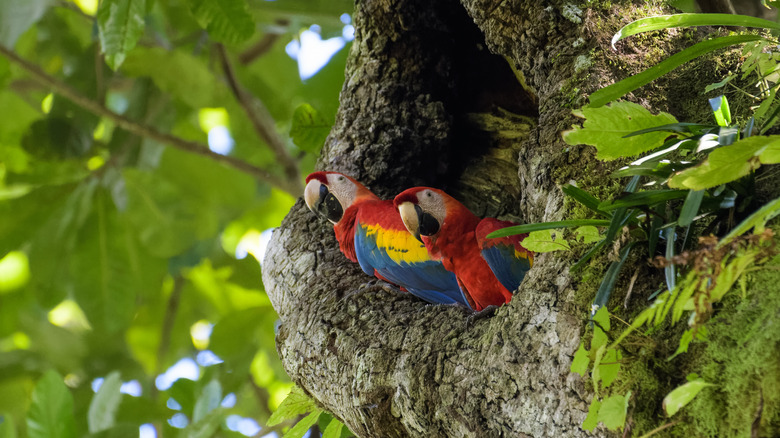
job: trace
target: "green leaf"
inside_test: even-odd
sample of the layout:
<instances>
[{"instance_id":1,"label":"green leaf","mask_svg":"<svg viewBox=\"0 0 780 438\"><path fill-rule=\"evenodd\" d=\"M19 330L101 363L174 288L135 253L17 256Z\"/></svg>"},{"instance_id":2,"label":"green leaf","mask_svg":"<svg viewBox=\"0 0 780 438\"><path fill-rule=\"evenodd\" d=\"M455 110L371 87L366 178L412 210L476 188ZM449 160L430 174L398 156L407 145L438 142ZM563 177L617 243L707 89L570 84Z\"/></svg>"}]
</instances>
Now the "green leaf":
<instances>
[{"instance_id":1,"label":"green leaf","mask_svg":"<svg viewBox=\"0 0 780 438\"><path fill-rule=\"evenodd\" d=\"M566 184L560 188L565 194L573 198L591 210L599 214L608 218L612 216L598 209L600 201L588 192L570 184Z\"/></svg>"},{"instance_id":2,"label":"green leaf","mask_svg":"<svg viewBox=\"0 0 780 438\"><path fill-rule=\"evenodd\" d=\"M580 239L582 243L593 243L597 242L602 238L598 230L595 226L581 226L574 230L576 236L579 241Z\"/></svg>"},{"instance_id":3,"label":"green leaf","mask_svg":"<svg viewBox=\"0 0 780 438\"><path fill-rule=\"evenodd\" d=\"M594 226L607 226L612 222L608 220L586 219L580 220L570 220L519 225L504 228L493 232L488 235L487 238L497 238L533 232L534 231L583 226L591 225Z\"/></svg>"},{"instance_id":4,"label":"green leaf","mask_svg":"<svg viewBox=\"0 0 780 438\"><path fill-rule=\"evenodd\" d=\"M314 153L318 152L323 145L325 140L331 129L331 124L313 107L307 103L303 103L296 108L293 115L290 136L295 144L301 149L307 152Z\"/></svg>"},{"instance_id":5,"label":"green leaf","mask_svg":"<svg viewBox=\"0 0 780 438\"><path fill-rule=\"evenodd\" d=\"M598 90L590 95L590 107L595 108L600 107L642 86L688 62L707 53L733 45L754 41L763 40L763 37L754 35L736 35L716 38L698 43L693 46L675 54L654 66L640 73L631 76L619 82Z\"/></svg>"},{"instance_id":6,"label":"green leaf","mask_svg":"<svg viewBox=\"0 0 780 438\"><path fill-rule=\"evenodd\" d=\"M122 65L128 52L133 49L144 31L145 24L144 17L146 10L146 0L103 0L100 4L97 13L98 32L101 45L107 63L111 69L116 70Z\"/></svg>"},{"instance_id":7,"label":"green leaf","mask_svg":"<svg viewBox=\"0 0 780 438\"><path fill-rule=\"evenodd\" d=\"M603 401L600 410L599 408L598 420L611 430L616 430L624 426L629 402L631 395L630 390L625 396L614 395L607 398Z\"/></svg>"},{"instance_id":8,"label":"green leaf","mask_svg":"<svg viewBox=\"0 0 780 438\"><path fill-rule=\"evenodd\" d=\"M680 212L678 220L678 226L684 227L692 223L694 218L698 214L700 206L704 196L704 191L695 191L691 190L688 194Z\"/></svg>"},{"instance_id":9,"label":"green leaf","mask_svg":"<svg viewBox=\"0 0 780 438\"><path fill-rule=\"evenodd\" d=\"M544 230L532 231L523 241L522 246L531 251L539 253L563 250L569 250L570 246L568 241L562 238L561 233L550 229Z\"/></svg>"},{"instance_id":10,"label":"green leaf","mask_svg":"<svg viewBox=\"0 0 780 438\"><path fill-rule=\"evenodd\" d=\"M716 83L713 83L705 87L704 94L708 93L716 89L722 88L738 76L734 75L728 75L727 77L720 81Z\"/></svg>"},{"instance_id":11,"label":"green leaf","mask_svg":"<svg viewBox=\"0 0 780 438\"><path fill-rule=\"evenodd\" d=\"M606 307L598 308L591 318L595 324L593 325L594 333L591 342L591 347L590 351L595 354L596 351L601 347L606 345L608 340L605 331L610 330L610 325L609 312Z\"/></svg>"},{"instance_id":12,"label":"green leaf","mask_svg":"<svg viewBox=\"0 0 780 438\"><path fill-rule=\"evenodd\" d=\"M328 424L328 425L323 432L322 438L340 438L342 434L344 428L344 424L340 421L334 418Z\"/></svg>"},{"instance_id":13,"label":"green leaf","mask_svg":"<svg viewBox=\"0 0 780 438\"><path fill-rule=\"evenodd\" d=\"M65 385L61 376L55 371L49 370L40 379L33 390L32 401L27 417L27 433L30 438L68 438L76 436L73 406L73 396Z\"/></svg>"},{"instance_id":14,"label":"green leaf","mask_svg":"<svg viewBox=\"0 0 780 438\"><path fill-rule=\"evenodd\" d=\"M620 255L618 260L611 263L604 276L593 302L592 309L602 310L605 307L613 290L621 269L626 260L628 255L636 242L631 242L621 250Z\"/></svg>"},{"instance_id":15,"label":"green leaf","mask_svg":"<svg viewBox=\"0 0 780 438\"><path fill-rule=\"evenodd\" d=\"M718 125L722 127L730 126L731 122L731 115L727 99L725 95L722 95L717 97L709 99L709 103L713 111L714 116Z\"/></svg>"},{"instance_id":16,"label":"green leaf","mask_svg":"<svg viewBox=\"0 0 780 438\"><path fill-rule=\"evenodd\" d=\"M590 405L589 408L588 414L582 425L582 428L592 432L598 425L598 413L601 407L601 403L598 398L599 397L594 396Z\"/></svg>"},{"instance_id":17,"label":"green leaf","mask_svg":"<svg viewBox=\"0 0 780 438\"><path fill-rule=\"evenodd\" d=\"M323 410L316 409L316 410L302 419L291 428L282 438L302 438L311 427L316 424L319 417Z\"/></svg>"},{"instance_id":18,"label":"green leaf","mask_svg":"<svg viewBox=\"0 0 780 438\"><path fill-rule=\"evenodd\" d=\"M251 16L247 10L246 0L189 0L190 9L200 25L207 30L212 38L218 41L230 44L236 44L247 40L254 34L255 26Z\"/></svg>"},{"instance_id":19,"label":"green leaf","mask_svg":"<svg viewBox=\"0 0 780 438\"><path fill-rule=\"evenodd\" d=\"M682 13L684 14L664 15L644 18L630 23L622 28L613 36L612 41L613 48L616 42L629 36L640 33L671 28L678 27L705 26L737 26L773 29L780 29L780 25L772 21L745 15L702 13Z\"/></svg>"},{"instance_id":20,"label":"green leaf","mask_svg":"<svg viewBox=\"0 0 780 438\"><path fill-rule=\"evenodd\" d=\"M306 395L300 387L294 386L288 396L282 402L277 409L271 416L266 423L269 427L274 426L286 420L294 419L303 414L319 410L313 400Z\"/></svg>"},{"instance_id":21,"label":"green leaf","mask_svg":"<svg viewBox=\"0 0 780 438\"><path fill-rule=\"evenodd\" d=\"M98 391L93 397L89 407L87 420L90 433L95 433L112 428L115 424L116 413L122 398L120 390L122 383L119 371L112 371L103 381Z\"/></svg>"},{"instance_id":22,"label":"green leaf","mask_svg":"<svg viewBox=\"0 0 780 438\"><path fill-rule=\"evenodd\" d=\"M607 387L612 384L617 377L620 370L620 365L619 361L621 357L620 352L615 349L607 349L604 354L599 365L599 373L602 384L602 387Z\"/></svg>"},{"instance_id":23,"label":"green leaf","mask_svg":"<svg viewBox=\"0 0 780 438\"><path fill-rule=\"evenodd\" d=\"M139 250L135 241L118 216L106 193L100 190L96 196L94 210L79 232L78 244L70 259L71 274L74 284L74 294L78 303L95 329L106 334L115 333L129 325L134 315L134 306L137 291L146 287L152 287L160 281L159 272L155 269L146 270L147 260L139 256Z\"/></svg>"},{"instance_id":24,"label":"green leaf","mask_svg":"<svg viewBox=\"0 0 780 438\"><path fill-rule=\"evenodd\" d=\"M5 413L0 414L0 438L16 438L17 436L15 425L13 417ZM335 435L336 438L340 435Z\"/></svg>"},{"instance_id":25,"label":"green leaf","mask_svg":"<svg viewBox=\"0 0 780 438\"><path fill-rule=\"evenodd\" d=\"M697 394L706 387L715 385L706 382L701 379L697 379L684 384L676 388L668 394L665 397L662 405L667 417L671 417L696 397Z\"/></svg>"},{"instance_id":26,"label":"green leaf","mask_svg":"<svg viewBox=\"0 0 780 438\"><path fill-rule=\"evenodd\" d=\"M219 407L222 399L222 389L219 380L213 380L204 386L194 406L192 420L196 423L207 417L205 416Z\"/></svg>"},{"instance_id":27,"label":"green leaf","mask_svg":"<svg viewBox=\"0 0 780 438\"><path fill-rule=\"evenodd\" d=\"M780 214L780 198L768 202L745 219L720 240L717 246L720 247L730 241L734 238L745 233L752 228L755 228L754 232L757 234L763 232L765 224L770 220Z\"/></svg>"},{"instance_id":28,"label":"green leaf","mask_svg":"<svg viewBox=\"0 0 780 438\"><path fill-rule=\"evenodd\" d=\"M687 352L690 344L694 338L693 331L692 328L686 330L681 337L678 348L673 355L666 359L670 361L680 354Z\"/></svg>"},{"instance_id":29,"label":"green leaf","mask_svg":"<svg viewBox=\"0 0 780 438\"><path fill-rule=\"evenodd\" d=\"M583 341L581 342L577 350L574 355L570 369L572 373L577 373L584 377L585 377L588 371L588 366L590 362L588 350L585 349Z\"/></svg>"},{"instance_id":30,"label":"green leaf","mask_svg":"<svg viewBox=\"0 0 780 438\"><path fill-rule=\"evenodd\" d=\"M701 190L713 187L736 180L748 174L763 164L775 164L780 162L780 136L775 135L771 136L754 136L737 141L731 145L719 148L711 152L706 161L699 165L682 171L672 176L668 183L671 188L682 188L694 190Z\"/></svg>"},{"instance_id":31,"label":"green leaf","mask_svg":"<svg viewBox=\"0 0 780 438\"><path fill-rule=\"evenodd\" d=\"M163 91L172 95L193 108L210 107L221 107L227 95L227 90L214 75L205 61L187 52L177 50L169 51L159 47L139 47L128 54L122 69L123 73L132 76L148 76L153 80L155 85Z\"/></svg>"},{"instance_id":32,"label":"green leaf","mask_svg":"<svg viewBox=\"0 0 780 438\"><path fill-rule=\"evenodd\" d=\"M203 418L198 421L192 423L185 428L180 436L187 438L208 438L213 437L223 420L225 415L225 409L220 407L211 411Z\"/></svg>"},{"instance_id":33,"label":"green leaf","mask_svg":"<svg viewBox=\"0 0 780 438\"><path fill-rule=\"evenodd\" d=\"M610 200L602 202L599 206L600 210L608 211L615 210L619 208L624 208L642 206L651 206L655 204L688 196L689 190L647 190L630 194L615 200Z\"/></svg>"},{"instance_id":34,"label":"green leaf","mask_svg":"<svg viewBox=\"0 0 780 438\"><path fill-rule=\"evenodd\" d=\"M50 5L50 0L4 0L0 2L0 44L5 46L11 48L15 45L17 38L42 17Z\"/></svg>"},{"instance_id":35,"label":"green leaf","mask_svg":"<svg viewBox=\"0 0 780 438\"><path fill-rule=\"evenodd\" d=\"M637 131L678 122L673 116L667 113L652 114L642 106L631 102L616 102L609 106L599 108L593 107L586 107L581 110L581 116L585 118L582 127L576 127L563 133L564 142L571 145L586 144L596 147L597 151L597 158L604 160L612 160L620 158L633 156L656 148L661 145L669 134L664 131L652 131L642 135L625 137Z\"/></svg>"}]
</instances>

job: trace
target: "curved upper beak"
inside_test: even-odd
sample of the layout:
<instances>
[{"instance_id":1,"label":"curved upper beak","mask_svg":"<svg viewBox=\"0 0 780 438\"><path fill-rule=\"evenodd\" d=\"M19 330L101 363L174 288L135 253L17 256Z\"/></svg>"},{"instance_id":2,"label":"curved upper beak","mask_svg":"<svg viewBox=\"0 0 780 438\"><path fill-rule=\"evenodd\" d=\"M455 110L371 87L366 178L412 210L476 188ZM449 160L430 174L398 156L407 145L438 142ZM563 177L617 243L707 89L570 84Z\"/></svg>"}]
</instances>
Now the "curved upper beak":
<instances>
[{"instance_id":1,"label":"curved upper beak","mask_svg":"<svg viewBox=\"0 0 780 438\"><path fill-rule=\"evenodd\" d=\"M408 231L418 240L422 243L419 227L420 222L419 217L421 210L419 206L410 202L404 202L398 205L398 211L403 222Z\"/></svg>"},{"instance_id":2,"label":"curved upper beak","mask_svg":"<svg viewBox=\"0 0 780 438\"><path fill-rule=\"evenodd\" d=\"M304 191L304 199L307 206L313 213L318 213L319 206L322 202L324 198L321 192L322 183L316 179L311 179L307 184Z\"/></svg>"}]
</instances>

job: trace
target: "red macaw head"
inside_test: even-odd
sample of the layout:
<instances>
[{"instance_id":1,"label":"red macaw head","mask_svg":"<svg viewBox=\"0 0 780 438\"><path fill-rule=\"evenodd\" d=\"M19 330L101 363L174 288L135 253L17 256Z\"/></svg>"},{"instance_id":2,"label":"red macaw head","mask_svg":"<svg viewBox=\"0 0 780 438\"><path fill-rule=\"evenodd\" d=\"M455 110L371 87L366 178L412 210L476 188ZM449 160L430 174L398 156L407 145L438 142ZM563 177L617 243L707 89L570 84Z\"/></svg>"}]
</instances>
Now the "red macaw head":
<instances>
[{"instance_id":1,"label":"red macaw head","mask_svg":"<svg viewBox=\"0 0 780 438\"><path fill-rule=\"evenodd\" d=\"M441 230L449 211L465 208L456 200L441 190L428 187L415 187L404 191L394 198L394 204L398 210L404 224L410 233L422 242L421 236L425 236L435 238Z\"/></svg>"},{"instance_id":2,"label":"red macaw head","mask_svg":"<svg viewBox=\"0 0 780 438\"><path fill-rule=\"evenodd\" d=\"M348 208L361 200L376 200L380 199L364 186L349 176L336 172L314 172L307 176L304 197L307 207L313 212L324 217L334 224L338 223Z\"/></svg>"}]
</instances>

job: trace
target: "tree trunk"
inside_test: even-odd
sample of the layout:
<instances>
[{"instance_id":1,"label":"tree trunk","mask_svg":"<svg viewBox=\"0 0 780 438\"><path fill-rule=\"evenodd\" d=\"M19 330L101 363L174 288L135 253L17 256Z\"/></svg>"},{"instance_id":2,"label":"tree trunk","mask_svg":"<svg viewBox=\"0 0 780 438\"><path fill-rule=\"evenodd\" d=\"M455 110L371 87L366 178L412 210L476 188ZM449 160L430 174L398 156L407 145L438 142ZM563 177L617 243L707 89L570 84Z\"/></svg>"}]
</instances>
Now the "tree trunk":
<instances>
[{"instance_id":1,"label":"tree trunk","mask_svg":"<svg viewBox=\"0 0 780 438\"><path fill-rule=\"evenodd\" d=\"M612 33L631 20L663 10L643 1L641 13L625 0L608 10L581 10L565 1L544 1L432 0L359 0L355 9L356 38L351 50L337 121L316 167L350 174L381 196L389 197L410 186L427 185L444 188L481 215L513 217L529 222L569 219L559 185L575 180L581 185L613 193L617 188L608 176L610 170L593 158L593 149L567 146L559 134L576 122L570 111L585 103L585 94L641 68L646 56L625 56L630 47L617 54L608 46ZM277 340L279 353L290 377L359 436L588 436L581 428L592 394L581 377L568 371L587 319L587 301L577 297L583 288L594 291L594 284L581 284L569 272L571 253L541 253L511 302L490 318L472 319L462 308L428 305L366 275L340 253L330 225L317 218L299 200L272 239L263 266L264 285L282 321ZM663 93L654 93L673 84L647 86L640 100L652 107L668 109ZM663 50L677 41L660 41Z\"/></svg>"}]
</instances>

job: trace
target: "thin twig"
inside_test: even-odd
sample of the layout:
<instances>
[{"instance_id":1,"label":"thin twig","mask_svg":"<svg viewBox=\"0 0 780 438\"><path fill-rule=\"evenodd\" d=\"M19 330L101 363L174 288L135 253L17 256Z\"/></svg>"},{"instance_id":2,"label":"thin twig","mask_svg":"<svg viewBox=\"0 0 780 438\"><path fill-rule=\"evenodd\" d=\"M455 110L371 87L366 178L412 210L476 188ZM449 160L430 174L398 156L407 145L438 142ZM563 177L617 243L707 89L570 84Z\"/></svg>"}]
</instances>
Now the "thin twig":
<instances>
[{"instance_id":1,"label":"thin twig","mask_svg":"<svg viewBox=\"0 0 780 438\"><path fill-rule=\"evenodd\" d=\"M270 50L275 42L279 39L280 35L281 34L269 32L264 35L259 41L252 46L241 53L238 58L240 63L245 66L251 63L258 58L262 56Z\"/></svg>"},{"instance_id":2,"label":"thin twig","mask_svg":"<svg viewBox=\"0 0 780 438\"><path fill-rule=\"evenodd\" d=\"M281 179L265 170L233 157L219 154L212 151L205 145L201 143L187 140L159 131L151 126L138 123L112 111L101 104L84 96L66 84L46 73L37 66L23 59L7 47L0 45L0 53L32 75L35 79L43 84L52 88L55 92L72 101L77 105L94 114L111 120L118 126L135 135L142 136L184 151L200 155L229 166L248 174L263 182L273 185L297 198L302 191L301 183L298 178Z\"/></svg>"},{"instance_id":3,"label":"thin twig","mask_svg":"<svg viewBox=\"0 0 780 438\"><path fill-rule=\"evenodd\" d=\"M250 120L255 130L273 152L277 160L282 166L287 179L296 183L299 193L303 191L300 181L300 176L297 163L287 150L282 140L276 131L274 119L263 103L246 92L239 83L228 58L227 52L222 44L217 44L217 49L227 81L235 97L242 107Z\"/></svg>"},{"instance_id":4,"label":"thin twig","mask_svg":"<svg viewBox=\"0 0 780 438\"><path fill-rule=\"evenodd\" d=\"M633 288L638 277L639 272L639 268L638 266L631 278L630 282L626 296L624 300L624 308L628 310L628 305L633 289Z\"/></svg>"},{"instance_id":5,"label":"thin twig","mask_svg":"<svg viewBox=\"0 0 780 438\"><path fill-rule=\"evenodd\" d=\"M673 426L679 423L681 421L679 420L673 422L667 423L654 429L643 435L639 438L647 438L665 429Z\"/></svg>"},{"instance_id":6,"label":"thin twig","mask_svg":"<svg viewBox=\"0 0 780 438\"><path fill-rule=\"evenodd\" d=\"M155 369L155 375L161 374L163 370L164 359L168 352L171 336L179 306L182 289L184 285L184 279L181 275L177 275L173 278L174 282L170 296L167 305L161 330L160 343L158 348ZM151 392L151 398L155 400L157 393L157 389L156 385L152 385Z\"/></svg>"}]
</instances>

